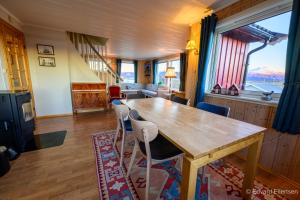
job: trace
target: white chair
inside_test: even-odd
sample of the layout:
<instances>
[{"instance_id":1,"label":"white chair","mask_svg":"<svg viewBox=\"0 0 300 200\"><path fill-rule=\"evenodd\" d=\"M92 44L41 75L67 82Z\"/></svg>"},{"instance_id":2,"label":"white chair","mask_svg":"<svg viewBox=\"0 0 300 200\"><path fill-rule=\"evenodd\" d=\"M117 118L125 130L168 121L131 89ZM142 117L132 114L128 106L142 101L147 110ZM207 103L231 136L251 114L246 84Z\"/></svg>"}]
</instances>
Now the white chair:
<instances>
[{"instance_id":1,"label":"white chair","mask_svg":"<svg viewBox=\"0 0 300 200\"><path fill-rule=\"evenodd\" d=\"M146 183L145 199L148 200L150 185L150 170L152 165L164 162L170 160L174 159L179 158L180 162L183 154L181 150L180 150L158 133L158 126L151 122L146 121L141 118L136 110L131 110L129 113L129 118L131 122L134 133L135 138L135 142L130 162L128 169L127 178L130 174L138 149L142 152L142 155L146 158L147 162Z\"/></svg>"},{"instance_id":2,"label":"white chair","mask_svg":"<svg viewBox=\"0 0 300 200\"><path fill-rule=\"evenodd\" d=\"M124 155L124 149L126 137L125 138L126 134L127 134L132 131L131 123L129 119L128 120L129 109L126 105L120 104L116 104L112 103L114 109L117 117L117 129L116 131L113 145L115 146L116 144L116 142L120 132L120 129L122 129L122 138L121 142L120 159L120 166L122 166Z\"/></svg>"}]
</instances>

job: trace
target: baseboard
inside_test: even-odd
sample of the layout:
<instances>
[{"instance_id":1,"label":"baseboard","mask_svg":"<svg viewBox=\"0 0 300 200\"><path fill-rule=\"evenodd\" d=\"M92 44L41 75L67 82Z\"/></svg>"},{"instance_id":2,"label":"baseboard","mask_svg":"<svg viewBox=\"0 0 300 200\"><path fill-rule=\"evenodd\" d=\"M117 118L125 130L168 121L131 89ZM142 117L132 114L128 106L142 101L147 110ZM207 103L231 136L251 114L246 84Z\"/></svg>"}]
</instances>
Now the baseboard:
<instances>
[{"instance_id":1,"label":"baseboard","mask_svg":"<svg viewBox=\"0 0 300 200\"><path fill-rule=\"evenodd\" d=\"M71 116L74 114L72 113L67 113L65 114L61 114L51 115L37 116L36 119L44 119L49 118L62 117Z\"/></svg>"}]
</instances>

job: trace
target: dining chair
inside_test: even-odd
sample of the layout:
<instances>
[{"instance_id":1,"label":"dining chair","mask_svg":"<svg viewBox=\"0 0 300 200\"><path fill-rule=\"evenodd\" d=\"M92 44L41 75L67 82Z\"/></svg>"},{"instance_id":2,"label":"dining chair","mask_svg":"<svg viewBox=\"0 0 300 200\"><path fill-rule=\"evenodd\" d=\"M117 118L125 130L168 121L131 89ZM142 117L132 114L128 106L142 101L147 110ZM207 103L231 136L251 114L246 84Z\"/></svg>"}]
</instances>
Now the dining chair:
<instances>
[{"instance_id":1,"label":"dining chair","mask_svg":"<svg viewBox=\"0 0 300 200\"><path fill-rule=\"evenodd\" d=\"M196 108L209 112L220 115L226 117L228 117L229 116L230 108L225 106L222 106L211 104L204 102L199 102L196 106Z\"/></svg>"},{"instance_id":2,"label":"dining chair","mask_svg":"<svg viewBox=\"0 0 300 200\"><path fill-rule=\"evenodd\" d=\"M114 100L112 103L114 109L117 117L117 129L115 134L113 146L117 145L116 144L116 142L120 132L120 128L122 131L121 147L120 156L120 166L122 166L124 155L123 156L124 152L125 145L126 135L132 131L132 128L130 120L128 119L129 109L126 105L122 104L119 104L118 100Z\"/></svg>"},{"instance_id":3,"label":"dining chair","mask_svg":"<svg viewBox=\"0 0 300 200\"><path fill-rule=\"evenodd\" d=\"M174 102L179 103L185 105L189 105L189 99L182 98L175 95L171 95L171 96L170 100Z\"/></svg>"},{"instance_id":4,"label":"dining chair","mask_svg":"<svg viewBox=\"0 0 300 200\"><path fill-rule=\"evenodd\" d=\"M129 118L131 122L134 133L135 138L135 142L127 174L127 178L130 174L138 149L140 150L143 156L147 161L146 184L145 199L148 200L149 196L150 184L150 170L152 165L164 162L170 160L178 158L181 166L182 162L182 158L183 152L162 136L159 134L157 125L149 121L146 121L142 119L136 110L131 110L129 113Z\"/></svg>"}]
</instances>

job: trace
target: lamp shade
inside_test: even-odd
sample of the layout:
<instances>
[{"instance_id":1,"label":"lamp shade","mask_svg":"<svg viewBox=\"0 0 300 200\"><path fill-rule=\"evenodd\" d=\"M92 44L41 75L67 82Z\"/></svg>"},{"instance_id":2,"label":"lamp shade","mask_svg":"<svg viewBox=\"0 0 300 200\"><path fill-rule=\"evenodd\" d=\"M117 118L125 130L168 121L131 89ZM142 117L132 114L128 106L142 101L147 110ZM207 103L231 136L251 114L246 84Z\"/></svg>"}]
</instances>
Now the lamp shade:
<instances>
[{"instance_id":1,"label":"lamp shade","mask_svg":"<svg viewBox=\"0 0 300 200\"><path fill-rule=\"evenodd\" d=\"M165 74L165 78L176 78L175 68L173 67L167 67L166 73Z\"/></svg>"},{"instance_id":2,"label":"lamp shade","mask_svg":"<svg viewBox=\"0 0 300 200\"><path fill-rule=\"evenodd\" d=\"M196 44L194 40L189 40L186 45L186 50L192 50L197 49L196 46Z\"/></svg>"}]
</instances>

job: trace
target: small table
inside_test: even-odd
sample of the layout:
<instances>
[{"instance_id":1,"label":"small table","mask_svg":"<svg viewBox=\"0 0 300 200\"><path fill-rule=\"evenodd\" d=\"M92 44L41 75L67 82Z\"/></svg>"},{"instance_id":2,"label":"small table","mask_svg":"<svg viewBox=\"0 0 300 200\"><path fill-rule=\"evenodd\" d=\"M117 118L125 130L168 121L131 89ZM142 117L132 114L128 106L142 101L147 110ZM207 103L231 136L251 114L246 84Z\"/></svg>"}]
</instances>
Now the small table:
<instances>
[{"instance_id":1,"label":"small table","mask_svg":"<svg viewBox=\"0 0 300 200\"><path fill-rule=\"evenodd\" d=\"M216 160L238 151L249 146L242 191L242 196L246 199L250 199L253 185L257 165L264 135L265 128L254 125L244 122L214 114L191 107L172 102L158 97L159 98L143 99L122 100L122 102L132 109L136 109L143 118L156 124L160 130L160 134L171 142L185 153L183 161L183 169L182 173L183 179L181 185L181 200L193 200L195 197L196 181L198 168Z\"/></svg>"}]
</instances>

